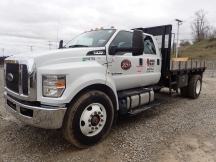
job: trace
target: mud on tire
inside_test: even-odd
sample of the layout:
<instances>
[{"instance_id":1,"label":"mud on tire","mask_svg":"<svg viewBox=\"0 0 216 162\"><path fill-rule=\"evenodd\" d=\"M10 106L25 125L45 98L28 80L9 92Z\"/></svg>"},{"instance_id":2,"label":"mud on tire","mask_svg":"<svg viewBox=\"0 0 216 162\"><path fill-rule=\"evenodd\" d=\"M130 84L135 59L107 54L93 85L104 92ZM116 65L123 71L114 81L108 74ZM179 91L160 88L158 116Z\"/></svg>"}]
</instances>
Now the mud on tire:
<instances>
[{"instance_id":1,"label":"mud on tire","mask_svg":"<svg viewBox=\"0 0 216 162\"><path fill-rule=\"evenodd\" d=\"M80 148L86 148L91 146L103 140L109 131L112 125L114 116L114 111L112 103L109 97L104 93L100 91L95 90L91 90L91 91L86 92L77 96L74 100L69 106L66 113L64 118L62 130L65 138L71 143L77 147Z\"/></svg>"}]
</instances>

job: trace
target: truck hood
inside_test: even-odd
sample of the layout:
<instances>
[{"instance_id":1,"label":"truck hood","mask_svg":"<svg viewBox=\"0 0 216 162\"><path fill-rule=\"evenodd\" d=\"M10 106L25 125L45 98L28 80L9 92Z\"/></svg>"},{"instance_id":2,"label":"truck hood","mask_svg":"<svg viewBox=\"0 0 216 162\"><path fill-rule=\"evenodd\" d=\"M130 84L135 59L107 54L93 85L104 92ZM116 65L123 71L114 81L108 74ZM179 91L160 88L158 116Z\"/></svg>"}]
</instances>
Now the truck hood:
<instances>
[{"instance_id":1,"label":"truck hood","mask_svg":"<svg viewBox=\"0 0 216 162\"><path fill-rule=\"evenodd\" d=\"M22 60L34 60L36 67L40 67L44 65L49 65L64 62L64 63L71 62L79 62L88 55L87 54L87 53L92 52L92 54L93 54L93 51L104 51L105 49L105 47L92 47L84 48L86 47L83 47L79 48L75 48L59 49L55 50L39 51L32 52L15 55L7 58L6 60L16 60L20 62L21 61L22 63ZM99 55L93 55L92 56L87 56L90 57L94 57ZM105 55L105 52L104 53Z\"/></svg>"}]
</instances>

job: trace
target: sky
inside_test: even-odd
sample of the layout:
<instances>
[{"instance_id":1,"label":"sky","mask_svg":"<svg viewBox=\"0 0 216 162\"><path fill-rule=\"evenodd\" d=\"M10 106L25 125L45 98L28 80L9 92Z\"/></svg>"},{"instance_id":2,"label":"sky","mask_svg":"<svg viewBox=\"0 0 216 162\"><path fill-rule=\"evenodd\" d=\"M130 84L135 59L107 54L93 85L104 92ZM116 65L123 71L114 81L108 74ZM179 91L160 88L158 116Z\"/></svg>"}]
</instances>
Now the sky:
<instances>
[{"instance_id":1,"label":"sky","mask_svg":"<svg viewBox=\"0 0 216 162\"><path fill-rule=\"evenodd\" d=\"M194 13L202 8L206 13L207 11L206 18L210 25L216 26L216 13L215 8L216 4L216 0L207 0L203 1L193 0L135 0L131 1L121 0L110 0L106 1L102 0L51 0L0 0L0 56L9 56L27 52L43 50L57 49L59 40L64 40L65 44L81 33L88 30L102 27L107 28L111 27L129 29L140 27L149 27L169 24L173 25L173 33L177 33L177 24L175 19L183 20L183 23L180 27L179 32L179 39L182 40L186 39L192 42L191 31L191 23L195 17Z\"/></svg>"}]
</instances>

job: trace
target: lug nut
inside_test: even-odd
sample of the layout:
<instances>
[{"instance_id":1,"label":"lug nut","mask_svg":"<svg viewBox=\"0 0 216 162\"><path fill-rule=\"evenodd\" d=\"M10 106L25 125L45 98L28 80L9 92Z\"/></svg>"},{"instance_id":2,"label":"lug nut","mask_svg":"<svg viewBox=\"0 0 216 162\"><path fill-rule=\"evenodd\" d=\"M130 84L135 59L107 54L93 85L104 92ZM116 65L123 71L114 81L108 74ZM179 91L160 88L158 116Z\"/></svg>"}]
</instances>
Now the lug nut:
<instances>
[{"instance_id":1,"label":"lug nut","mask_svg":"<svg viewBox=\"0 0 216 162\"><path fill-rule=\"evenodd\" d=\"M98 127L95 127L95 129L98 129Z\"/></svg>"},{"instance_id":2,"label":"lug nut","mask_svg":"<svg viewBox=\"0 0 216 162\"><path fill-rule=\"evenodd\" d=\"M94 113L95 114L97 114L96 110Z\"/></svg>"},{"instance_id":3,"label":"lug nut","mask_svg":"<svg viewBox=\"0 0 216 162\"><path fill-rule=\"evenodd\" d=\"M88 122L91 122L91 119L89 119Z\"/></svg>"},{"instance_id":4,"label":"lug nut","mask_svg":"<svg viewBox=\"0 0 216 162\"><path fill-rule=\"evenodd\" d=\"M89 116L93 117L95 115L92 114Z\"/></svg>"},{"instance_id":5,"label":"lug nut","mask_svg":"<svg viewBox=\"0 0 216 162\"><path fill-rule=\"evenodd\" d=\"M91 127L91 124L89 124L89 127Z\"/></svg>"},{"instance_id":6,"label":"lug nut","mask_svg":"<svg viewBox=\"0 0 216 162\"><path fill-rule=\"evenodd\" d=\"M100 110L98 113L99 114L101 114Z\"/></svg>"},{"instance_id":7,"label":"lug nut","mask_svg":"<svg viewBox=\"0 0 216 162\"><path fill-rule=\"evenodd\" d=\"M99 126L102 126L100 123Z\"/></svg>"},{"instance_id":8,"label":"lug nut","mask_svg":"<svg viewBox=\"0 0 216 162\"><path fill-rule=\"evenodd\" d=\"M100 116L103 117L103 115Z\"/></svg>"},{"instance_id":9,"label":"lug nut","mask_svg":"<svg viewBox=\"0 0 216 162\"><path fill-rule=\"evenodd\" d=\"M90 128L93 130L94 130L94 127Z\"/></svg>"},{"instance_id":10,"label":"lug nut","mask_svg":"<svg viewBox=\"0 0 216 162\"><path fill-rule=\"evenodd\" d=\"M102 122L105 120L101 119L101 123Z\"/></svg>"}]
</instances>

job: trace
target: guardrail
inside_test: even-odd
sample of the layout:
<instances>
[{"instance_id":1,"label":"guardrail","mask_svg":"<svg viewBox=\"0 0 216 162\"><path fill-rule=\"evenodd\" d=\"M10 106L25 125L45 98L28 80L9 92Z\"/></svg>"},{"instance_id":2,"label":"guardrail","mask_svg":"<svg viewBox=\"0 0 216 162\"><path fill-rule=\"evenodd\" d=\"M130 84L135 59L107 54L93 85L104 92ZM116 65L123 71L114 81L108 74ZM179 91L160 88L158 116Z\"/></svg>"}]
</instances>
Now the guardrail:
<instances>
[{"instance_id":1,"label":"guardrail","mask_svg":"<svg viewBox=\"0 0 216 162\"><path fill-rule=\"evenodd\" d=\"M216 61L214 60L212 61L205 61L206 69L208 71L210 71L211 75L211 77L214 77L215 75L216 65Z\"/></svg>"}]
</instances>

